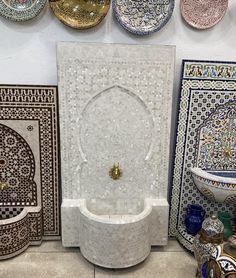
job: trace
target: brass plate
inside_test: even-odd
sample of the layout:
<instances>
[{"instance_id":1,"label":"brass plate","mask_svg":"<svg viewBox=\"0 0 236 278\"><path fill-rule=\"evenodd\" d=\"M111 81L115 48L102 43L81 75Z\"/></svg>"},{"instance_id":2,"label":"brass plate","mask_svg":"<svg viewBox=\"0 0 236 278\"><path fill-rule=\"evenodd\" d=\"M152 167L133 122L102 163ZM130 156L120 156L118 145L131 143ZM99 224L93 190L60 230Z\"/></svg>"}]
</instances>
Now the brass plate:
<instances>
[{"instance_id":1,"label":"brass plate","mask_svg":"<svg viewBox=\"0 0 236 278\"><path fill-rule=\"evenodd\" d=\"M54 0L50 0L50 5L56 17L66 25L78 29L87 29L95 26L100 23L109 11L110 4L110 0Z\"/></svg>"}]
</instances>

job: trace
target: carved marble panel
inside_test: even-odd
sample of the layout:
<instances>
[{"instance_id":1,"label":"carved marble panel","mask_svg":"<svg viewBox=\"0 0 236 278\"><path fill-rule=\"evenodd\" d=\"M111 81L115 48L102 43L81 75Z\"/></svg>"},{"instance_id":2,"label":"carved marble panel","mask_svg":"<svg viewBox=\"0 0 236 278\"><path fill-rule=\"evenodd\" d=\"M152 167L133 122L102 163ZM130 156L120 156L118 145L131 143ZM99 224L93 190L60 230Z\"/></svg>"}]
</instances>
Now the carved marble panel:
<instances>
[{"instance_id":1,"label":"carved marble panel","mask_svg":"<svg viewBox=\"0 0 236 278\"><path fill-rule=\"evenodd\" d=\"M169 151L170 123L174 61L174 47L158 46L95 44L60 43L58 47L58 59L62 144L62 175L63 197L72 199L81 198L110 198L114 195L118 198L143 198L148 197L167 198ZM122 179L115 182L109 177L109 171L113 164L119 164L123 174Z\"/></svg>"}]
</instances>

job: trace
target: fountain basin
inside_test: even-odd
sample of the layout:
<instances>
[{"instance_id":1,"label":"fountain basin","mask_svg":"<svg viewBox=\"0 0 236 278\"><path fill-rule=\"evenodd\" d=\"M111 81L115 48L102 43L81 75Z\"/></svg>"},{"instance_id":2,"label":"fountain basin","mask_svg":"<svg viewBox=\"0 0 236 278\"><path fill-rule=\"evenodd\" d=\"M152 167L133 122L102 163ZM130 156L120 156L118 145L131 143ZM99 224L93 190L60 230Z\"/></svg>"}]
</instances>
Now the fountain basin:
<instances>
[{"instance_id":1,"label":"fountain basin","mask_svg":"<svg viewBox=\"0 0 236 278\"><path fill-rule=\"evenodd\" d=\"M151 247L150 241L148 219L152 210L152 206L145 199L143 203L140 201L129 203L128 200L109 200L108 202L103 200L81 200L81 223L80 227L81 239L81 244L80 249L85 258L86 258L93 263L104 267L113 268L119 268L128 267L139 263L142 261L149 255Z\"/></svg>"},{"instance_id":2,"label":"fountain basin","mask_svg":"<svg viewBox=\"0 0 236 278\"><path fill-rule=\"evenodd\" d=\"M203 170L199 168L195 167L196 168L190 168L194 182L198 189L204 196L213 201L221 203L227 203L232 204L236 202L236 172L228 171L215 171Z\"/></svg>"},{"instance_id":3,"label":"fountain basin","mask_svg":"<svg viewBox=\"0 0 236 278\"><path fill-rule=\"evenodd\" d=\"M8 259L17 255L23 252L30 245L37 245L41 244L42 236L42 224L41 217L42 219L41 210L39 207L29 208L31 207L0 207L0 260Z\"/></svg>"},{"instance_id":4,"label":"fountain basin","mask_svg":"<svg viewBox=\"0 0 236 278\"><path fill-rule=\"evenodd\" d=\"M150 252L152 245L166 245L167 241L168 221L166 221L168 215L169 207L168 202L164 199L146 199L142 200L134 199L114 199L110 200L98 199L82 199L74 200L66 198L62 205L62 217L65 224L62 228L63 240L63 245L67 247L74 246L79 246L82 253L85 258L94 264L109 268L126 268L137 264L146 259Z\"/></svg>"}]
</instances>

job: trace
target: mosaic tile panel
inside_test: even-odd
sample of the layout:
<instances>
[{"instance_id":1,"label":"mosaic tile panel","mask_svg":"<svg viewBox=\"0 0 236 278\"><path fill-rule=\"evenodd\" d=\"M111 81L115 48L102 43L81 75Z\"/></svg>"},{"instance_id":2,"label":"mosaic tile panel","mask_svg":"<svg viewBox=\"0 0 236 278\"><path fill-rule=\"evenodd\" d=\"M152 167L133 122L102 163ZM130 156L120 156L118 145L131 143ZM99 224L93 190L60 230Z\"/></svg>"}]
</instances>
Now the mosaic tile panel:
<instances>
[{"instance_id":1,"label":"mosaic tile panel","mask_svg":"<svg viewBox=\"0 0 236 278\"><path fill-rule=\"evenodd\" d=\"M220 104L217 108L204 122L198 129L198 144L197 148L198 152L196 156L196 161L197 167L204 169L219 170L235 170L236 150L236 102L230 101L225 104L221 105Z\"/></svg>"},{"instance_id":2,"label":"mosaic tile panel","mask_svg":"<svg viewBox=\"0 0 236 278\"><path fill-rule=\"evenodd\" d=\"M19 207L0 207L0 220L7 219L11 218L16 216L22 212L23 208Z\"/></svg>"},{"instance_id":3,"label":"mosaic tile panel","mask_svg":"<svg viewBox=\"0 0 236 278\"><path fill-rule=\"evenodd\" d=\"M58 48L58 63L60 92L62 96L60 100L62 142L61 146L62 162L62 182L63 198L71 199L96 197L101 198L113 198L114 194L118 198L140 198L151 197L166 198L168 185L169 147L170 118L172 98L172 84L174 57L174 47L164 46L134 45L59 43ZM116 181L115 188L108 174L109 169L118 161L125 172L121 180Z\"/></svg>"},{"instance_id":4,"label":"mosaic tile panel","mask_svg":"<svg viewBox=\"0 0 236 278\"><path fill-rule=\"evenodd\" d=\"M223 159L216 159L205 154L212 149L211 141L213 133L217 135L213 138L221 138L223 129L229 129L233 130L234 121L229 121L224 116L220 122L212 120L217 115L223 111L225 114L236 105L236 63L226 62L183 61L183 73L180 94L179 113L179 117L177 133L172 194L171 199L171 210L169 232L171 236L176 236L185 247L190 250L192 249L192 237L186 233L184 225L184 220L186 213L186 208L188 204L197 203L203 206L208 216L210 212L227 211L234 215L236 214L235 204L221 204L209 200L199 192L193 182L189 168L198 166L215 169L225 169L225 163L228 169L236 170L235 161L235 155L231 156L232 163L225 155ZM234 132L227 132L226 140L226 144L222 151L225 151L229 137L233 140L234 136ZM206 150L204 146L207 142L209 148ZM219 155L221 146L219 145L218 153ZM234 155L234 147L232 152ZM214 162L218 160L218 164Z\"/></svg>"},{"instance_id":5,"label":"mosaic tile panel","mask_svg":"<svg viewBox=\"0 0 236 278\"><path fill-rule=\"evenodd\" d=\"M57 87L29 86L7 86L1 85L0 90L0 179L1 185L7 185L0 190L0 228L10 232L13 226L21 227L22 221L26 223L29 230L25 240L30 242L24 244L26 248L33 241L40 241L44 239L60 238L60 205L59 182L58 128ZM7 254L3 243L8 241L2 238L0 240L0 249L3 248L4 252L0 253L0 260L3 255L9 256L23 250L23 245L17 250L10 250ZM12 245L11 240L7 244Z\"/></svg>"},{"instance_id":6,"label":"mosaic tile panel","mask_svg":"<svg viewBox=\"0 0 236 278\"><path fill-rule=\"evenodd\" d=\"M6 223L4 224L0 223L0 260L9 258L21 253L23 251L31 244L37 245L41 243L43 235L42 218L42 210L38 211L40 212L28 213L25 211L23 212L23 216L20 220L19 217L15 217L15 221L10 223Z\"/></svg>"},{"instance_id":7,"label":"mosaic tile panel","mask_svg":"<svg viewBox=\"0 0 236 278\"><path fill-rule=\"evenodd\" d=\"M59 75L61 128L62 182L63 199L62 208L62 235L63 245L69 247L80 247L81 253L91 262L107 268L120 268L129 267L138 263L145 259L149 253L152 245L166 245L168 236L168 224L169 206L167 202L169 155L170 127L175 50L173 46L138 45L81 43L59 43L58 48L58 67ZM122 176L113 177L114 168L122 170Z\"/></svg>"},{"instance_id":8,"label":"mosaic tile panel","mask_svg":"<svg viewBox=\"0 0 236 278\"><path fill-rule=\"evenodd\" d=\"M8 184L9 186L8 190L1 191L1 196L0 205L2 206L12 204L10 205L37 206L37 188L36 184L34 180L35 170L35 163L34 156L31 149L23 137L18 133L6 125L0 124L0 146L1 150L0 161L0 181ZM24 187L24 190L20 189ZM28 125L27 129L30 127Z\"/></svg>"}]
</instances>

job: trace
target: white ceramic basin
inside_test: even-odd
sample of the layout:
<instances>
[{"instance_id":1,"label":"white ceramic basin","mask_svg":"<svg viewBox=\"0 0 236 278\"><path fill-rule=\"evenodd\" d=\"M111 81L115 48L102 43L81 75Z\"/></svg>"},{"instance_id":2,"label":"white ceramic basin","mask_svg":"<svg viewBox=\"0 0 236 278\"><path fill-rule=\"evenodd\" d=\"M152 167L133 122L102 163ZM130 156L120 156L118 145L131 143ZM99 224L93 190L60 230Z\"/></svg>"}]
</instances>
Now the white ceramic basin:
<instances>
[{"instance_id":1,"label":"white ceramic basin","mask_svg":"<svg viewBox=\"0 0 236 278\"><path fill-rule=\"evenodd\" d=\"M231 204L236 202L236 172L228 171L209 171L203 170L199 168L190 168L194 182L197 187L201 193L209 199L221 203L231 203Z\"/></svg>"}]
</instances>

